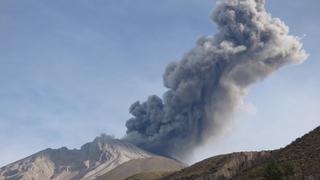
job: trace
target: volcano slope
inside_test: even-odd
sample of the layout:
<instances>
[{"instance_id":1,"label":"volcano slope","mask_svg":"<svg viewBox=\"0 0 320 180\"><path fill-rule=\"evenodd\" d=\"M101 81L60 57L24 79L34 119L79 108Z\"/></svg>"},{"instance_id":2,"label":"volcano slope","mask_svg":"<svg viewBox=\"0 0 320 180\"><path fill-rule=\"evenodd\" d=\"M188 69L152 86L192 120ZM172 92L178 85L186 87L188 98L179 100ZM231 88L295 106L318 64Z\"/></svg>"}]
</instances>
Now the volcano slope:
<instances>
[{"instance_id":1,"label":"volcano slope","mask_svg":"<svg viewBox=\"0 0 320 180\"><path fill-rule=\"evenodd\" d=\"M186 166L184 164L172 159L170 159L153 154L143 150L127 142L104 135L101 136L94 139L94 141L85 144L79 149L67 149L66 147L58 149L48 149L41 151L23 159L0 168L0 180L81 180L93 180L103 175L108 174L107 179L118 180L140 172L155 171L165 171L167 170L176 171ZM107 173L112 170L113 173L109 174ZM121 166L121 168L116 167Z\"/></svg>"}]
</instances>

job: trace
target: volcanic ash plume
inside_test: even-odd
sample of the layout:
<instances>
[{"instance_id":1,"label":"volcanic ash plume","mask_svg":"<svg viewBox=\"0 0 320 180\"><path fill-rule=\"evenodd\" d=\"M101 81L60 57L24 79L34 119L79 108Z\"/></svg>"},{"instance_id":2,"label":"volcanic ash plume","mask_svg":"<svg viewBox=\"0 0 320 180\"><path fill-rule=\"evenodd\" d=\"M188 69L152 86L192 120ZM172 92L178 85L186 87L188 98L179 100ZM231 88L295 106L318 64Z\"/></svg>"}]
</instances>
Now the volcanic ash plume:
<instances>
[{"instance_id":1,"label":"volcanic ash plume","mask_svg":"<svg viewBox=\"0 0 320 180\"><path fill-rule=\"evenodd\" d=\"M136 102L130 108L130 113L134 116L126 122L127 132L125 139L151 152L175 157L188 154L195 147L219 132L230 120L230 116L244 96L249 85L262 80L283 66L293 63L302 63L307 57L298 38L288 35L289 29L280 19L274 18L264 10L264 0L227 0L218 4L212 16L212 20L218 25L218 31L215 35L199 39L195 47L188 52L179 62L175 62L168 65L163 77L165 86L169 90L164 94L162 99L154 95L149 97L147 101L142 103Z\"/></svg>"}]
</instances>

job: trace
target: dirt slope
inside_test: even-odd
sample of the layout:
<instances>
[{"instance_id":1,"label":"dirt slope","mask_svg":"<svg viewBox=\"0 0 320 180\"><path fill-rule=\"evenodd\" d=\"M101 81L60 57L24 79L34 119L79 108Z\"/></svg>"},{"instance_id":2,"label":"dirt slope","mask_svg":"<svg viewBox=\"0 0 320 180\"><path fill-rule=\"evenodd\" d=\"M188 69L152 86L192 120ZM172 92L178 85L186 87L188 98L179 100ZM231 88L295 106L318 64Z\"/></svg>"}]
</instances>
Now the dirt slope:
<instances>
[{"instance_id":1,"label":"dirt slope","mask_svg":"<svg viewBox=\"0 0 320 180\"><path fill-rule=\"evenodd\" d=\"M185 165L180 162L170 159L163 157L158 156L155 156L147 158L132 160L127 162L110 171L104 175L96 179L99 180L121 180L126 178L132 175L144 172L146 173L155 171L162 172L170 171L170 172L179 170L185 167Z\"/></svg>"}]
</instances>

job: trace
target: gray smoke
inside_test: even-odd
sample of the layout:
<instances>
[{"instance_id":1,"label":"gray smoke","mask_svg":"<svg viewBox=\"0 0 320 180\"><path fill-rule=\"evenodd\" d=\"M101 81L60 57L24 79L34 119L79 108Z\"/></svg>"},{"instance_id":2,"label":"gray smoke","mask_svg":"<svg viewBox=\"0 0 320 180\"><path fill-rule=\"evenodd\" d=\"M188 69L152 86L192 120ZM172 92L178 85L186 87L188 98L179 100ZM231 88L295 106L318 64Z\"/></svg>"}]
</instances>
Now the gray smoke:
<instances>
[{"instance_id":1,"label":"gray smoke","mask_svg":"<svg viewBox=\"0 0 320 180\"><path fill-rule=\"evenodd\" d=\"M264 0L226 0L218 4L212 16L212 20L218 25L218 32L213 36L200 38L195 47L188 52L179 62L174 62L168 65L163 77L165 86L169 90L164 94L162 99L155 95L149 97L147 101L142 103L136 102L129 108L133 117L126 122L127 132L125 139L149 151L168 156L188 155L195 147L219 132L230 120L232 113L243 98L249 85L261 81L280 68L289 64L303 62L308 56L302 48L298 38L288 34L288 28L280 19L274 18L264 10Z\"/></svg>"}]
</instances>

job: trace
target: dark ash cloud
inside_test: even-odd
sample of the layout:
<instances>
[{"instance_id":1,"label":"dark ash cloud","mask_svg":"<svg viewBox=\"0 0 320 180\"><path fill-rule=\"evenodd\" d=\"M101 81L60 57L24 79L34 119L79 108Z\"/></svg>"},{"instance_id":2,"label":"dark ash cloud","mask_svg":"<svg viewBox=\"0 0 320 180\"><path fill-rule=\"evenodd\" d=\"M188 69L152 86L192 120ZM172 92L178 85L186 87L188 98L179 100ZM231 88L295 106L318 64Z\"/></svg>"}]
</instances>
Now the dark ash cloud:
<instances>
[{"instance_id":1,"label":"dark ash cloud","mask_svg":"<svg viewBox=\"0 0 320 180\"><path fill-rule=\"evenodd\" d=\"M136 102L130 108L130 113L134 116L126 122L127 132L125 139L151 152L174 157L187 155L198 145L219 132L230 120L232 113L243 98L248 87L252 84L264 79L283 66L290 64L303 62L308 56L302 48L299 38L289 35L288 27L280 20L272 17L264 9L264 0L226 0L218 4L212 16L212 20L218 25L218 34L199 39L195 47L188 52L179 62L174 62L168 65L163 77L165 86L168 90L161 99L155 95L149 97L146 102Z\"/></svg>"}]
</instances>

